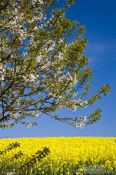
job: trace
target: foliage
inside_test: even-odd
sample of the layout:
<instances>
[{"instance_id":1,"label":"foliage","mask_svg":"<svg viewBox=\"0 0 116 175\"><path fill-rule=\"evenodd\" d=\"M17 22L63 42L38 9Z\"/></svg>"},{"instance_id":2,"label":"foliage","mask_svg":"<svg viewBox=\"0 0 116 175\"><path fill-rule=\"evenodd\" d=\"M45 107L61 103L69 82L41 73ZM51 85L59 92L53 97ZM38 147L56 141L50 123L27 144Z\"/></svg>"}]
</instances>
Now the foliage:
<instances>
[{"instance_id":1,"label":"foliage","mask_svg":"<svg viewBox=\"0 0 116 175\"><path fill-rule=\"evenodd\" d=\"M98 109L89 115L81 117L65 117L53 115L52 113L59 109L65 108L71 110L82 109L87 106L91 105L101 98L102 94L105 95L111 90L108 84L101 86L97 93L90 97L87 96L91 87L91 83L90 78L92 77L92 73L91 69L88 65L88 58L83 54L86 47L87 39L85 39L83 33L85 28L79 22L70 20L66 15L67 10L74 2L74 0L70 0L60 1L61 5L57 9L57 0L5 0L0 2L0 75L0 128L11 127L20 122L28 126L36 124L34 118L36 118L43 114L45 114L59 121L67 123L77 127L82 127L95 122L100 119L100 109ZM33 122L31 120L27 120L27 117L33 118Z\"/></svg>"},{"instance_id":2,"label":"foliage","mask_svg":"<svg viewBox=\"0 0 116 175\"><path fill-rule=\"evenodd\" d=\"M1 139L0 142L0 149L3 150L9 144L13 142L18 142L21 146L16 148L17 150L15 151L11 150L7 155L6 153L4 157L0 156L0 166L2 162L6 157L6 164L8 169L10 170L6 172L13 172L14 168L16 172L16 174L18 174L18 170L23 170L24 171L20 171L20 175L27 175L25 174L36 175L76 175L88 168L89 172L93 167L94 171L98 170L103 172L103 170L108 172L105 174L116 174L116 138L114 137L105 138L99 137L66 137L68 138L62 137L57 138L53 137L55 138L33 138ZM24 154L17 160L12 158L15 154L20 151ZM50 148L50 153L48 156L44 151L46 150L48 154L49 153L48 149L41 149L46 146ZM40 155L47 155L44 159L38 160L38 156L40 159ZM103 173L96 173L101 175ZM11 160L7 162L8 158L9 159ZM38 151L38 149L43 151ZM37 158L36 160L35 162L35 157ZM5 168L4 166L1 168ZM28 171L25 170L30 170Z\"/></svg>"},{"instance_id":3,"label":"foliage","mask_svg":"<svg viewBox=\"0 0 116 175\"><path fill-rule=\"evenodd\" d=\"M17 142L13 143L11 143L2 151L0 151L0 156L1 154L0 159L3 161L1 162L0 163L0 174L3 175L20 175L29 174L33 171L31 171L35 165L48 155L50 152L49 148L45 147L40 151L41 150L37 151L34 155L31 155L31 157L27 157L24 163L20 165L20 164L17 166L15 161L18 160L20 160L20 158L23 158L24 154L23 155L22 151L18 151L18 154L17 152L13 154L10 155L9 152L13 150L13 151L17 148L21 149L20 148L20 144Z\"/></svg>"},{"instance_id":4,"label":"foliage","mask_svg":"<svg viewBox=\"0 0 116 175\"><path fill-rule=\"evenodd\" d=\"M10 152L14 151L21 146L20 145L18 142L16 142L8 144L6 148L0 150L3 150L1 151L0 152L0 174L2 175L6 175L8 171L9 172L11 170L13 170L13 166L16 166L15 165L15 164L13 165L13 160L14 161L21 157L23 154L21 151L18 151L17 153L10 157Z\"/></svg>"},{"instance_id":5,"label":"foliage","mask_svg":"<svg viewBox=\"0 0 116 175\"><path fill-rule=\"evenodd\" d=\"M32 171L33 166L39 161L40 163L41 159L42 159L50 153L50 152L49 148L45 147L44 147L42 151L38 151L34 154L36 155L31 156L31 158L29 158L23 165L22 164L20 168L19 166L19 169L15 171L15 173L13 174L20 175L24 174L25 171L27 173L25 174L30 174Z\"/></svg>"}]
</instances>

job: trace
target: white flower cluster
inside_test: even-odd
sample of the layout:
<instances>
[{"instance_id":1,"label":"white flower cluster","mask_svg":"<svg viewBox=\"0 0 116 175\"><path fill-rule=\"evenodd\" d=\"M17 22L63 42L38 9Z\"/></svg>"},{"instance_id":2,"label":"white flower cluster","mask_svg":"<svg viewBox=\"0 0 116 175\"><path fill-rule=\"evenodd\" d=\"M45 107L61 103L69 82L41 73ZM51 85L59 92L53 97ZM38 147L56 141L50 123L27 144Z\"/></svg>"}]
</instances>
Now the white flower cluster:
<instances>
[{"instance_id":1,"label":"white flower cluster","mask_svg":"<svg viewBox=\"0 0 116 175\"><path fill-rule=\"evenodd\" d=\"M32 0L33 5L34 4L37 3L44 4L44 1L42 0Z\"/></svg>"},{"instance_id":2,"label":"white flower cluster","mask_svg":"<svg viewBox=\"0 0 116 175\"><path fill-rule=\"evenodd\" d=\"M56 59L61 60L63 59L63 54L64 53L60 52L56 55L54 55L54 59L58 60Z\"/></svg>"},{"instance_id":3,"label":"white flower cluster","mask_svg":"<svg viewBox=\"0 0 116 175\"><path fill-rule=\"evenodd\" d=\"M28 121L29 122L25 122L26 127L29 127L33 126L33 123Z\"/></svg>"},{"instance_id":4,"label":"white flower cluster","mask_svg":"<svg viewBox=\"0 0 116 175\"><path fill-rule=\"evenodd\" d=\"M5 54L10 55L12 55L11 50L9 47L2 47L1 46L0 51L2 50Z\"/></svg>"},{"instance_id":5,"label":"white flower cluster","mask_svg":"<svg viewBox=\"0 0 116 175\"><path fill-rule=\"evenodd\" d=\"M55 43L53 40L50 40L46 41L45 39L45 43L42 48L42 52L48 54L54 50L56 44ZM42 60L42 58L45 58L41 55L37 56L37 58L38 61ZM39 28L41 27L39 26L38 26ZM35 46L35 43L34 44Z\"/></svg>"},{"instance_id":6,"label":"white flower cluster","mask_svg":"<svg viewBox=\"0 0 116 175\"><path fill-rule=\"evenodd\" d=\"M4 75L0 75L0 81L4 81Z\"/></svg>"},{"instance_id":7,"label":"white flower cluster","mask_svg":"<svg viewBox=\"0 0 116 175\"><path fill-rule=\"evenodd\" d=\"M33 111L29 113L31 114L31 116L35 117L39 117L41 114L40 110L39 112L37 111Z\"/></svg>"},{"instance_id":8,"label":"white flower cluster","mask_svg":"<svg viewBox=\"0 0 116 175\"><path fill-rule=\"evenodd\" d=\"M38 124L36 122L32 122L28 121L27 122L23 122L24 125L25 123L26 127L30 127Z\"/></svg>"},{"instance_id":9,"label":"white flower cluster","mask_svg":"<svg viewBox=\"0 0 116 175\"><path fill-rule=\"evenodd\" d=\"M68 80L74 81L74 79L72 75L68 72L69 73L67 73L62 76L58 78L58 81L66 80L70 81Z\"/></svg>"},{"instance_id":10,"label":"white flower cluster","mask_svg":"<svg viewBox=\"0 0 116 175\"><path fill-rule=\"evenodd\" d=\"M42 55L38 55L36 58L36 61L39 62L43 61L44 57Z\"/></svg>"},{"instance_id":11,"label":"white flower cluster","mask_svg":"<svg viewBox=\"0 0 116 175\"><path fill-rule=\"evenodd\" d=\"M18 113L10 112L9 113L12 117L16 119L18 117Z\"/></svg>"},{"instance_id":12,"label":"white flower cluster","mask_svg":"<svg viewBox=\"0 0 116 175\"><path fill-rule=\"evenodd\" d=\"M2 63L0 63L0 81L3 81L4 79L4 78L5 69Z\"/></svg>"},{"instance_id":13,"label":"white flower cluster","mask_svg":"<svg viewBox=\"0 0 116 175\"><path fill-rule=\"evenodd\" d=\"M23 40L29 37L29 39L30 37L32 42L33 40L33 34L32 32L30 36L27 31L26 32L27 28L24 28L22 27L24 23L25 15L24 13L18 11L20 10L18 8L14 6L14 10L12 12L12 17L10 21L9 19L9 23L8 21L6 27L11 29L11 32L14 36L14 34L18 34L20 41L23 42ZM43 12L42 8L39 8L41 9L33 12L36 13L35 17L34 15L32 19L28 20L28 24L36 21L45 19L45 16ZM32 2L33 4L37 2L41 4L42 4L45 2L41 0L40 1L38 0L33 0ZM39 25L37 28L37 25L34 29L35 31L39 29ZM9 12L10 14L10 9Z\"/></svg>"},{"instance_id":14,"label":"white flower cluster","mask_svg":"<svg viewBox=\"0 0 116 175\"><path fill-rule=\"evenodd\" d=\"M71 75L70 72L67 72L67 73L63 75L58 78L58 81L71 81L71 82L73 86L77 84L78 80L77 80L76 76ZM61 73L60 70L59 73Z\"/></svg>"},{"instance_id":15,"label":"white flower cluster","mask_svg":"<svg viewBox=\"0 0 116 175\"><path fill-rule=\"evenodd\" d=\"M86 126L87 117L86 116L84 117L78 117L76 122L75 123L75 127L82 128Z\"/></svg>"},{"instance_id":16,"label":"white flower cluster","mask_svg":"<svg viewBox=\"0 0 116 175\"><path fill-rule=\"evenodd\" d=\"M24 39L24 35L25 37L26 33L24 33L24 30L22 30L22 22L24 18L24 14L23 13L19 13L18 8L14 8L14 11L12 12L13 14L12 13L13 17L12 20L9 21L9 23L7 23L7 27L11 29L12 30L12 34L18 33L21 38Z\"/></svg>"},{"instance_id":17,"label":"white flower cluster","mask_svg":"<svg viewBox=\"0 0 116 175\"><path fill-rule=\"evenodd\" d=\"M0 73L4 73L5 71L5 69L2 63L0 63Z\"/></svg>"},{"instance_id":18,"label":"white flower cluster","mask_svg":"<svg viewBox=\"0 0 116 175\"><path fill-rule=\"evenodd\" d=\"M36 81L38 77L36 75L32 74L28 75L30 76L23 76L24 81L27 82L35 82Z\"/></svg>"},{"instance_id":19,"label":"white flower cluster","mask_svg":"<svg viewBox=\"0 0 116 175\"><path fill-rule=\"evenodd\" d=\"M75 105L73 105L73 111L75 111L80 107L85 107L88 103L88 101L87 100L83 101L80 99L76 99L78 100L72 100L78 104L78 107L75 103Z\"/></svg>"},{"instance_id":20,"label":"white flower cluster","mask_svg":"<svg viewBox=\"0 0 116 175\"><path fill-rule=\"evenodd\" d=\"M83 123L79 123L75 124L75 127L80 128L84 128L85 126L85 124Z\"/></svg>"},{"instance_id":21,"label":"white flower cluster","mask_svg":"<svg viewBox=\"0 0 116 175\"><path fill-rule=\"evenodd\" d=\"M14 175L16 173L14 172L9 172L5 175Z\"/></svg>"},{"instance_id":22,"label":"white flower cluster","mask_svg":"<svg viewBox=\"0 0 116 175\"><path fill-rule=\"evenodd\" d=\"M30 82L31 81L35 81L37 77L33 74L30 74L29 77Z\"/></svg>"}]
</instances>

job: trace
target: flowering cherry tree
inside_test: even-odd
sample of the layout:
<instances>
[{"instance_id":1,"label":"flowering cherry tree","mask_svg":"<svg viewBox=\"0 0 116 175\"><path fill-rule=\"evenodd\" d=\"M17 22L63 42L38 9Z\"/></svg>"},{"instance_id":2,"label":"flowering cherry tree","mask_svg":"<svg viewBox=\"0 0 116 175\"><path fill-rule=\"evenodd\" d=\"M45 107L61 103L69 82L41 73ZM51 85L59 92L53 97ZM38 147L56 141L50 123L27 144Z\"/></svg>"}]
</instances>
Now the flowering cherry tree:
<instances>
[{"instance_id":1,"label":"flowering cherry tree","mask_svg":"<svg viewBox=\"0 0 116 175\"><path fill-rule=\"evenodd\" d=\"M95 122L100 119L101 110L97 109L92 113L85 116L65 117L53 114L56 110L63 108L74 111L80 108L82 109L87 106L91 105L101 98L102 94L105 95L110 91L109 85L103 85L92 97L88 96L88 93L91 87L90 79L92 75L91 69L88 65L88 60L84 54L87 41L83 36L84 27L80 25L78 21L71 21L66 15L67 10L74 1L70 0L61 1L62 6L56 9L58 0L5 0L0 2L0 128L15 126L13 124L20 123L27 125L33 125L37 123L33 122L29 122L29 118L36 118L41 115L45 114L59 121L67 123L76 127L82 127ZM72 41L72 34L74 39Z\"/></svg>"}]
</instances>

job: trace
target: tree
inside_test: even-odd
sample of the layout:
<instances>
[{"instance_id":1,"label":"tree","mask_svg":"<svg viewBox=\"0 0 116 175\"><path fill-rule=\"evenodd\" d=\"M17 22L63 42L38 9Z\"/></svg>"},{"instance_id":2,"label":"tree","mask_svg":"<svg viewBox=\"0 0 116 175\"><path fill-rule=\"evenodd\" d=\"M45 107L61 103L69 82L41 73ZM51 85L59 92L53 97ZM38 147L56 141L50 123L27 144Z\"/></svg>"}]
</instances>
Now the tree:
<instances>
[{"instance_id":1,"label":"tree","mask_svg":"<svg viewBox=\"0 0 116 175\"><path fill-rule=\"evenodd\" d=\"M87 41L83 36L84 28L79 22L70 20L66 15L67 10L74 2L74 0L69 0L61 1L61 7L57 8L58 0L5 0L0 2L0 38L1 42L0 49L0 126L1 128L14 126L16 123L20 123L28 125L37 123L27 121L27 118L33 118L38 117L43 114L47 114L54 119L79 127L85 126L93 123L100 119L101 114L101 109L97 109L92 113L86 116L80 117L63 117L58 115L54 115L53 112L59 109L64 108L74 110L91 105L101 98L102 94L105 95L111 90L108 84L101 86L97 93L91 97L87 95L91 87L91 83L90 78L92 77L92 73L91 69L88 65L88 59L84 54ZM75 36L72 42L72 35Z\"/></svg>"}]
</instances>

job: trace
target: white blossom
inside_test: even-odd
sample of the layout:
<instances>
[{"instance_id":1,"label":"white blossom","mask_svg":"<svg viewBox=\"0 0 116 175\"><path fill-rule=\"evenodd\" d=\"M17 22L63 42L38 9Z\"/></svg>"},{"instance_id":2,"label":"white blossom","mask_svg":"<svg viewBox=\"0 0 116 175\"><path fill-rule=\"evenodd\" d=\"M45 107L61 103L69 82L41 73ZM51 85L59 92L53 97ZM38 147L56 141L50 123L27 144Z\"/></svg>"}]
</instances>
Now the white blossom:
<instances>
[{"instance_id":1,"label":"white blossom","mask_svg":"<svg viewBox=\"0 0 116 175\"><path fill-rule=\"evenodd\" d=\"M5 69L2 63L0 63L0 73L4 73L5 71Z\"/></svg>"},{"instance_id":2,"label":"white blossom","mask_svg":"<svg viewBox=\"0 0 116 175\"><path fill-rule=\"evenodd\" d=\"M42 24L39 26L37 27L40 29L41 29L45 26Z\"/></svg>"},{"instance_id":3,"label":"white blossom","mask_svg":"<svg viewBox=\"0 0 116 175\"><path fill-rule=\"evenodd\" d=\"M28 76L23 76L24 81L27 82L35 82L36 79L37 81L37 76L33 75L35 74L31 74Z\"/></svg>"},{"instance_id":4,"label":"white blossom","mask_svg":"<svg viewBox=\"0 0 116 175\"><path fill-rule=\"evenodd\" d=\"M30 81L35 81L37 77L33 74L30 74L29 77Z\"/></svg>"},{"instance_id":5,"label":"white blossom","mask_svg":"<svg viewBox=\"0 0 116 175\"><path fill-rule=\"evenodd\" d=\"M9 172L5 175L14 175L16 173L12 172Z\"/></svg>"},{"instance_id":6,"label":"white blossom","mask_svg":"<svg viewBox=\"0 0 116 175\"><path fill-rule=\"evenodd\" d=\"M88 103L87 99L86 101L83 101L83 105L87 105Z\"/></svg>"},{"instance_id":7,"label":"white blossom","mask_svg":"<svg viewBox=\"0 0 116 175\"><path fill-rule=\"evenodd\" d=\"M32 115L35 117L39 117L41 114L40 110L39 112L35 111L31 113L33 114Z\"/></svg>"},{"instance_id":8,"label":"white blossom","mask_svg":"<svg viewBox=\"0 0 116 175\"><path fill-rule=\"evenodd\" d=\"M40 4L44 4L44 1L42 0L33 0L33 2L32 0L33 4L39 2Z\"/></svg>"},{"instance_id":9,"label":"white blossom","mask_svg":"<svg viewBox=\"0 0 116 175\"><path fill-rule=\"evenodd\" d=\"M39 62L41 62L42 61L44 57L41 55L40 55L36 57L36 61Z\"/></svg>"},{"instance_id":10,"label":"white blossom","mask_svg":"<svg viewBox=\"0 0 116 175\"><path fill-rule=\"evenodd\" d=\"M36 27L35 25L34 30L37 31L38 29L37 25Z\"/></svg>"},{"instance_id":11,"label":"white blossom","mask_svg":"<svg viewBox=\"0 0 116 175\"><path fill-rule=\"evenodd\" d=\"M14 118L17 118L18 117L18 113L11 111L10 110L9 115L10 115Z\"/></svg>"},{"instance_id":12,"label":"white blossom","mask_svg":"<svg viewBox=\"0 0 116 175\"><path fill-rule=\"evenodd\" d=\"M83 123L75 123L75 127L80 128L86 127L85 126L85 124Z\"/></svg>"},{"instance_id":13,"label":"white blossom","mask_svg":"<svg viewBox=\"0 0 116 175\"><path fill-rule=\"evenodd\" d=\"M0 81L3 81L4 79L4 75L0 75Z\"/></svg>"},{"instance_id":14,"label":"white blossom","mask_svg":"<svg viewBox=\"0 0 116 175\"><path fill-rule=\"evenodd\" d=\"M87 121L87 117L82 117L84 118L83 121L86 122Z\"/></svg>"},{"instance_id":15,"label":"white blossom","mask_svg":"<svg viewBox=\"0 0 116 175\"><path fill-rule=\"evenodd\" d=\"M28 121L28 122L25 123L26 127L30 127L33 126L33 123Z\"/></svg>"}]
</instances>

